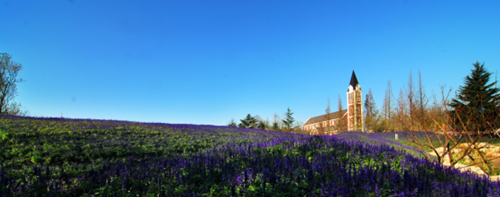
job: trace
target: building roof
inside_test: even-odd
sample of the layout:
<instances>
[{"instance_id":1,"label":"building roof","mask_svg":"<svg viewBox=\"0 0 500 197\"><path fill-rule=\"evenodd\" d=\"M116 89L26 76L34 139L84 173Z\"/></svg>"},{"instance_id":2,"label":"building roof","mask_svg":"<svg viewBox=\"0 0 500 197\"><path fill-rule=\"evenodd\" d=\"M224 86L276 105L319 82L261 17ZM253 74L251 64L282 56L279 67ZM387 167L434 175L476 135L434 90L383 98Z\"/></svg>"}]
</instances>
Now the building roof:
<instances>
[{"instance_id":1,"label":"building roof","mask_svg":"<svg viewBox=\"0 0 500 197\"><path fill-rule=\"evenodd\" d=\"M354 70L353 70L350 82L349 86L350 85L354 88L352 89L356 89L356 85L360 84L359 83L355 74Z\"/></svg>"},{"instance_id":2,"label":"building roof","mask_svg":"<svg viewBox=\"0 0 500 197\"><path fill-rule=\"evenodd\" d=\"M318 116L310 118L302 125L307 125L316 123L326 121L328 116L331 119L336 119L345 114L346 112L347 114L347 110L343 110L341 111L334 112L327 114Z\"/></svg>"}]
</instances>

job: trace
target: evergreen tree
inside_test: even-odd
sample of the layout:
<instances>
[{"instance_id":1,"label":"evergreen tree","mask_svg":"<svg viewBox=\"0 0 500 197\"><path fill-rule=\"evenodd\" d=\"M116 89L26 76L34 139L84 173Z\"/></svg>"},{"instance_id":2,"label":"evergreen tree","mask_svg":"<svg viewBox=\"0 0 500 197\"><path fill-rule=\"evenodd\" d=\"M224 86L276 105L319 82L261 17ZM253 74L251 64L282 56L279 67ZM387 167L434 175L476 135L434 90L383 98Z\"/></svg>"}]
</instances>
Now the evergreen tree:
<instances>
[{"instance_id":1,"label":"evergreen tree","mask_svg":"<svg viewBox=\"0 0 500 197\"><path fill-rule=\"evenodd\" d=\"M227 124L227 126L232 127L237 127L237 125L234 119L232 117L231 121Z\"/></svg>"},{"instance_id":2,"label":"evergreen tree","mask_svg":"<svg viewBox=\"0 0 500 197\"><path fill-rule=\"evenodd\" d=\"M365 121L366 129L369 130L375 131L376 130L376 126L378 122L378 112L372 93L371 89L369 89L369 91L367 95L366 96L365 105L364 103L365 109Z\"/></svg>"},{"instance_id":3,"label":"evergreen tree","mask_svg":"<svg viewBox=\"0 0 500 197\"><path fill-rule=\"evenodd\" d=\"M275 113L273 119L273 124L272 122L271 130L277 131L281 131L281 127L280 126L282 122L281 121L279 115Z\"/></svg>"},{"instance_id":4,"label":"evergreen tree","mask_svg":"<svg viewBox=\"0 0 500 197\"><path fill-rule=\"evenodd\" d=\"M260 129L264 130L268 128L268 124L267 126L266 122L262 121L259 121L257 128Z\"/></svg>"},{"instance_id":5,"label":"evergreen tree","mask_svg":"<svg viewBox=\"0 0 500 197\"><path fill-rule=\"evenodd\" d=\"M484 68L484 64L477 62L473 64L474 68L471 74L464 79L464 86L460 86L458 93L455 99L452 100L449 106L453 108L452 115L455 119L455 123L458 129L469 131L487 131L500 126L499 119L500 98L499 89L495 87L496 81L492 83L488 84L491 73Z\"/></svg>"},{"instance_id":6,"label":"evergreen tree","mask_svg":"<svg viewBox=\"0 0 500 197\"><path fill-rule=\"evenodd\" d=\"M280 131L281 130L279 126L279 123L277 122L273 122L273 124L271 128L271 130L278 131Z\"/></svg>"},{"instance_id":7,"label":"evergreen tree","mask_svg":"<svg viewBox=\"0 0 500 197\"><path fill-rule=\"evenodd\" d=\"M288 108L286 113L285 114L286 118L283 121L284 125L286 126L287 130L290 130L291 127L295 121L293 117L292 116L293 114L289 108Z\"/></svg>"},{"instance_id":8,"label":"evergreen tree","mask_svg":"<svg viewBox=\"0 0 500 197\"><path fill-rule=\"evenodd\" d=\"M248 114L245 119L241 119L240 121L242 122L238 125L238 127L243 128L257 128L257 119L249 114Z\"/></svg>"}]
</instances>

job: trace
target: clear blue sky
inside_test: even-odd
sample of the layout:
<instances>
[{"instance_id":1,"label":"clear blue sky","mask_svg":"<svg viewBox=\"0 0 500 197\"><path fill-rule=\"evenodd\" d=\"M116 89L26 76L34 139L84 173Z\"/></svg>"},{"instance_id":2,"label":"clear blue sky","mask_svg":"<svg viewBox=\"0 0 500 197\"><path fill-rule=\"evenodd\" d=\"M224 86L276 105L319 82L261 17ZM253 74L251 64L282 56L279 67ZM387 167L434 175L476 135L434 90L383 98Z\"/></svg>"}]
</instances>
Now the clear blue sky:
<instances>
[{"instance_id":1,"label":"clear blue sky","mask_svg":"<svg viewBox=\"0 0 500 197\"><path fill-rule=\"evenodd\" d=\"M365 95L371 88L378 108L382 105L388 79L392 81L394 97L398 95L411 71L415 80L420 69L427 96L439 95L441 84L457 90L476 61L483 62L490 72L500 71L500 1L420 1L415 0L373 1L329 0L325 1L231 0L226 1L194 0L145 1L133 0L95 0L47 1L3 0L0 4L0 52L7 52L24 67L19 76L27 81L18 85L17 100L34 116L109 119L149 122L182 123L224 125L232 118L238 120L244 118L248 113L271 119L276 112L283 118L289 106L296 120L304 122L310 117L324 114L328 98L335 112L339 94L345 106L347 85L354 69Z\"/></svg>"}]
</instances>

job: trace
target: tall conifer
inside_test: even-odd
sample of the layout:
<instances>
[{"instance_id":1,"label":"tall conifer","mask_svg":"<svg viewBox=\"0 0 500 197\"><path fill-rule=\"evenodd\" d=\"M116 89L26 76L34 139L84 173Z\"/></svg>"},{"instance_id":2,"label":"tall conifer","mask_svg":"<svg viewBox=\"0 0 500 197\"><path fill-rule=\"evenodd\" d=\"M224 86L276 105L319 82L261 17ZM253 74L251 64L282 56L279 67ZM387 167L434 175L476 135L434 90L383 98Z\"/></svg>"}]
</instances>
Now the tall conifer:
<instances>
[{"instance_id":1,"label":"tall conifer","mask_svg":"<svg viewBox=\"0 0 500 197\"><path fill-rule=\"evenodd\" d=\"M378 121L378 112L372 93L371 89L369 89L369 91L367 95L366 94L366 99L364 104L365 108L365 127L369 130L375 131L375 127Z\"/></svg>"},{"instance_id":2,"label":"tall conifer","mask_svg":"<svg viewBox=\"0 0 500 197\"><path fill-rule=\"evenodd\" d=\"M283 120L281 121L283 122L285 127L289 130L290 130L292 126L295 121L293 117L292 118L293 112L291 112L290 108L288 108L286 113L285 114L286 118Z\"/></svg>"},{"instance_id":3,"label":"tall conifer","mask_svg":"<svg viewBox=\"0 0 500 197\"><path fill-rule=\"evenodd\" d=\"M258 121L257 119L249 114L244 118L246 119L241 119L240 122L241 122L238 126L238 127L243 128L257 128L258 124L257 126Z\"/></svg>"},{"instance_id":4,"label":"tall conifer","mask_svg":"<svg viewBox=\"0 0 500 197\"><path fill-rule=\"evenodd\" d=\"M458 130L459 129L470 131L483 131L490 130L499 126L500 126L499 119L500 98L499 89L495 87L496 81L488 84L491 73L484 68L484 64L477 62L473 64L474 68L469 76L466 77L464 81L465 85L460 87L457 95L455 99L453 99L449 105L453 108L452 115L455 119Z\"/></svg>"}]
</instances>

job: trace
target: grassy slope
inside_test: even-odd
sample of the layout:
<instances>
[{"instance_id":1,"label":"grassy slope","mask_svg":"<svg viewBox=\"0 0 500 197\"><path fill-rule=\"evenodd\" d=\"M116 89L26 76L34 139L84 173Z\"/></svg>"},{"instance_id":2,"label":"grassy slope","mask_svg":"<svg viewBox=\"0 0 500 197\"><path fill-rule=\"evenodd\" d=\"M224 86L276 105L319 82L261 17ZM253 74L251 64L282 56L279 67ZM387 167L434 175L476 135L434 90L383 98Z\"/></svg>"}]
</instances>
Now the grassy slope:
<instances>
[{"instance_id":1,"label":"grassy slope","mask_svg":"<svg viewBox=\"0 0 500 197\"><path fill-rule=\"evenodd\" d=\"M232 128L220 126L155 124L117 121L0 117L0 128L3 132L0 147L0 183L0 193L21 196L45 196L50 194L60 196L123 195L128 196L154 194L169 196L187 195L191 192L204 196L244 194L248 196L271 196L280 195L304 196L312 194L341 196L358 195L411 195L422 194L444 196L484 190L479 196L484 196L492 185L487 179L440 167L425 160L407 155L398 149L408 149L418 155L418 151L399 143L387 139L383 136L352 132L330 137L307 136L260 130Z\"/></svg>"}]
</instances>

